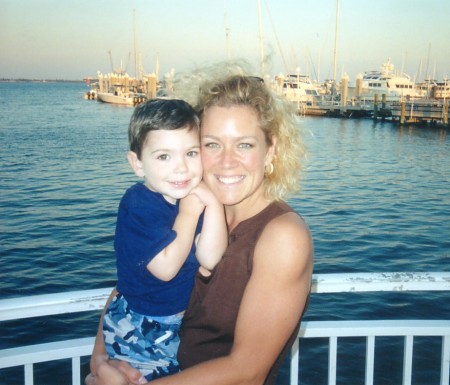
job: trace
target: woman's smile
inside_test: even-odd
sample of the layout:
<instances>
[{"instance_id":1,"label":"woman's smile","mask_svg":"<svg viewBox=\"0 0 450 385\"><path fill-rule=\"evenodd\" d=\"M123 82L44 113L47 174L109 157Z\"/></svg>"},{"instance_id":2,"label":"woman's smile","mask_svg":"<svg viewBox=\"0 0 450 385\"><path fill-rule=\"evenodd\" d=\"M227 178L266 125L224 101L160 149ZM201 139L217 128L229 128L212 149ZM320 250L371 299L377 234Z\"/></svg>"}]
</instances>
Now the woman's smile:
<instances>
[{"instance_id":1,"label":"woman's smile","mask_svg":"<svg viewBox=\"0 0 450 385\"><path fill-rule=\"evenodd\" d=\"M220 182L227 185L230 185L238 183L244 180L245 176L241 175L237 176L219 176L219 175L215 177L220 181L218 182Z\"/></svg>"}]
</instances>

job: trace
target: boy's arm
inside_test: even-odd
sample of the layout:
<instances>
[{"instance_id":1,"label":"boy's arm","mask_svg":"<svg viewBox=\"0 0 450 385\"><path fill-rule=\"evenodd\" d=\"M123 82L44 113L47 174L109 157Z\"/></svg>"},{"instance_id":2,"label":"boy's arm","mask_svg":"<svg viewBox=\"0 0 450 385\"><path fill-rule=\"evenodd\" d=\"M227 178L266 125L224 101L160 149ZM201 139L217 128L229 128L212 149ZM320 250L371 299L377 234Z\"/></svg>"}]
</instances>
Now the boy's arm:
<instances>
[{"instance_id":1,"label":"boy's arm","mask_svg":"<svg viewBox=\"0 0 450 385\"><path fill-rule=\"evenodd\" d=\"M196 196L189 195L180 201L179 212L173 226L173 230L177 233L176 238L159 253L148 263L147 268L154 276L163 281L168 281L174 278L179 271L186 260L192 247L194 241L195 233L198 221L201 214L205 207Z\"/></svg>"},{"instance_id":2,"label":"boy's arm","mask_svg":"<svg viewBox=\"0 0 450 385\"><path fill-rule=\"evenodd\" d=\"M212 270L222 257L226 249L228 241L228 235L223 204L222 205L217 199L203 181L190 193L196 195L205 206L203 222L201 233L198 238L196 246L196 255L198 260L201 265L208 270Z\"/></svg>"}]
</instances>

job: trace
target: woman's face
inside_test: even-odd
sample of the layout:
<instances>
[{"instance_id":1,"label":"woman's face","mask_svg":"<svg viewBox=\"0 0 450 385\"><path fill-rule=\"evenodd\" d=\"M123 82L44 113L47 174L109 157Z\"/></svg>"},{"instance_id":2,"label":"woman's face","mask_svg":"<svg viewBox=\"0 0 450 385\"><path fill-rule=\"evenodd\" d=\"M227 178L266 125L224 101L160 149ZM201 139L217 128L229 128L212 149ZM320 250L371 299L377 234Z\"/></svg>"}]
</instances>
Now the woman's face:
<instances>
[{"instance_id":1,"label":"woman's face","mask_svg":"<svg viewBox=\"0 0 450 385\"><path fill-rule=\"evenodd\" d=\"M221 203L225 205L236 205L243 202L258 202L258 199L264 199L263 182L265 165L272 161L274 150L273 146L267 146L264 133L260 128L257 114L251 107L243 106L235 106L228 108L215 106L207 109L202 118L201 125L201 154L204 173L203 178Z\"/></svg>"}]
</instances>

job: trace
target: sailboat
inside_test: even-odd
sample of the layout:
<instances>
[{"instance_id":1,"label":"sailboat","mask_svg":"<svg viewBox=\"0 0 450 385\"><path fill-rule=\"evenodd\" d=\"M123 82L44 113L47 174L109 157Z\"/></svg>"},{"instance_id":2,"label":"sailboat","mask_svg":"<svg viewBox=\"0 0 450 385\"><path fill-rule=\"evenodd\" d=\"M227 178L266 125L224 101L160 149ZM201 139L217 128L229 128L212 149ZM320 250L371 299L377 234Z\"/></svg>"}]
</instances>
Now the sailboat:
<instances>
[{"instance_id":1,"label":"sailboat","mask_svg":"<svg viewBox=\"0 0 450 385\"><path fill-rule=\"evenodd\" d=\"M119 69L114 70L112 60L111 51L109 51L110 58L114 73L103 76L104 75L99 74L100 92L97 92L97 99L99 102L123 105L134 106L146 100L148 96L138 90L140 79L137 78L137 63L136 44L135 21L135 10L133 14L134 54L135 68L135 74L136 78L131 78L126 71L122 66L122 62ZM103 91L105 89L108 91Z\"/></svg>"}]
</instances>

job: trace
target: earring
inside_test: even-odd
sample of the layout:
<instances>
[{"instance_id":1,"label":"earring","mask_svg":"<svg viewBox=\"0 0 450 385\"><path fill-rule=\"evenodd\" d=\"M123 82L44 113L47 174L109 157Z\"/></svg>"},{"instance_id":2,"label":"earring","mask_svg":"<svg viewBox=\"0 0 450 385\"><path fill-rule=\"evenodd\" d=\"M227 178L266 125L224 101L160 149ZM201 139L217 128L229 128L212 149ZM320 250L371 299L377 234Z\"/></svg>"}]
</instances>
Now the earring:
<instances>
[{"instance_id":1,"label":"earring","mask_svg":"<svg viewBox=\"0 0 450 385\"><path fill-rule=\"evenodd\" d=\"M268 163L270 164L265 165L265 174L266 176L270 176L273 172L274 171L274 167L273 163Z\"/></svg>"}]
</instances>

